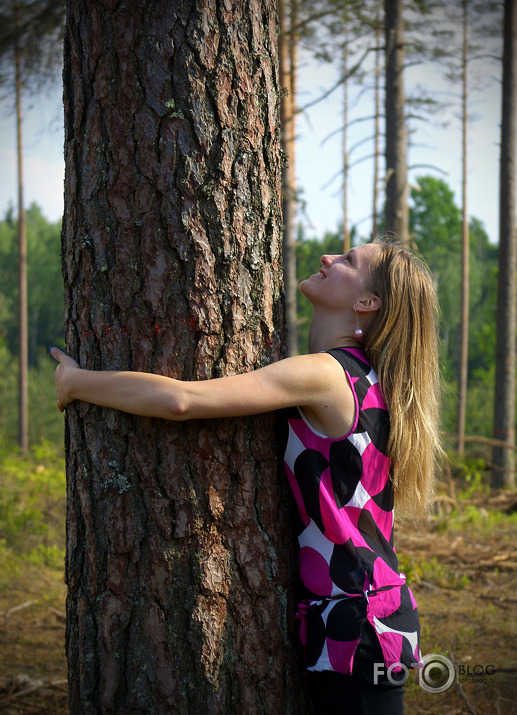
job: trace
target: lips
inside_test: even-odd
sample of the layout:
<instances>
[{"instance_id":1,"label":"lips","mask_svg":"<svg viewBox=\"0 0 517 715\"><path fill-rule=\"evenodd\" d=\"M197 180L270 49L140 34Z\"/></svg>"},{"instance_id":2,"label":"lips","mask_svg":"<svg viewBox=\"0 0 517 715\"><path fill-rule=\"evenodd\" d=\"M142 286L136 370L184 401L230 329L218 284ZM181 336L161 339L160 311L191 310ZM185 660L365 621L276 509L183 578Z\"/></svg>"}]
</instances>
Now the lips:
<instances>
[{"instance_id":1,"label":"lips","mask_svg":"<svg viewBox=\"0 0 517 715\"><path fill-rule=\"evenodd\" d=\"M326 278L326 276L325 272L321 269L316 273L312 274L311 277L315 277L322 280Z\"/></svg>"}]
</instances>

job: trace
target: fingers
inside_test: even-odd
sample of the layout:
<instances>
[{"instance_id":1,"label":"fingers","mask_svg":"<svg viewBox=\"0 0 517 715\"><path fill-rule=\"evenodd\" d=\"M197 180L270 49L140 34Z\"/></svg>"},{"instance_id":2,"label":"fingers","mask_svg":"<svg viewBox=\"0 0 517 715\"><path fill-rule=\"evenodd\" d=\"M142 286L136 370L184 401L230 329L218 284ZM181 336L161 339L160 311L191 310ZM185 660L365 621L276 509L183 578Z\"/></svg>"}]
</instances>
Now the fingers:
<instances>
[{"instance_id":1,"label":"fingers","mask_svg":"<svg viewBox=\"0 0 517 715\"><path fill-rule=\"evenodd\" d=\"M56 347L50 347L50 353L53 358L62 365L67 367L71 367L73 366L78 368L79 366L76 360L75 360L66 353L60 349Z\"/></svg>"},{"instance_id":2,"label":"fingers","mask_svg":"<svg viewBox=\"0 0 517 715\"><path fill-rule=\"evenodd\" d=\"M59 363L55 370L55 383L58 399L56 405L60 412L63 412L68 404L74 400L70 397L65 386L70 380L68 379L74 370L80 370L78 363L64 352L56 347L50 347L50 353L55 360Z\"/></svg>"},{"instance_id":3,"label":"fingers","mask_svg":"<svg viewBox=\"0 0 517 715\"><path fill-rule=\"evenodd\" d=\"M56 347L51 347L49 351L52 356L56 361L60 362L61 355L65 354L58 348Z\"/></svg>"},{"instance_id":4,"label":"fingers","mask_svg":"<svg viewBox=\"0 0 517 715\"><path fill-rule=\"evenodd\" d=\"M66 408L73 401L65 401L62 396L58 396L58 401L57 399L56 405L60 412L64 412Z\"/></svg>"},{"instance_id":5,"label":"fingers","mask_svg":"<svg viewBox=\"0 0 517 715\"><path fill-rule=\"evenodd\" d=\"M57 347L51 347L49 350L50 354L59 362L61 362L63 358L70 357L64 351Z\"/></svg>"},{"instance_id":6,"label":"fingers","mask_svg":"<svg viewBox=\"0 0 517 715\"><path fill-rule=\"evenodd\" d=\"M59 348L53 347L50 348L50 353L54 359L60 363L60 365L57 366L55 374L56 390L58 393L58 399L56 405L60 412L64 411L66 403L62 401L61 397L59 396L60 390L58 375L62 369L61 365L61 358L67 354L63 353Z\"/></svg>"}]
</instances>

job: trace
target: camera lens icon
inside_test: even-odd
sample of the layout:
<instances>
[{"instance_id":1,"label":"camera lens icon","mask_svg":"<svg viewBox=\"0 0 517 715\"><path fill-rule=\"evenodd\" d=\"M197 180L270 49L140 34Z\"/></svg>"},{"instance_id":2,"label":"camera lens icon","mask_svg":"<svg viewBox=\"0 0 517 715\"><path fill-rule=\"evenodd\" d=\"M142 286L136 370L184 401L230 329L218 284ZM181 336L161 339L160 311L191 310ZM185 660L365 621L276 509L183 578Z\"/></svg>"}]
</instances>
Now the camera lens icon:
<instances>
[{"instance_id":1,"label":"camera lens icon","mask_svg":"<svg viewBox=\"0 0 517 715\"><path fill-rule=\"evenodd\" d=\"M431 653L422 657L423 667L418 673L418 681L421 688L430 693L441 693L447 690L453 685L456 675L454 664L449 658L443 655Z\"/></svg>"}]
</instances>

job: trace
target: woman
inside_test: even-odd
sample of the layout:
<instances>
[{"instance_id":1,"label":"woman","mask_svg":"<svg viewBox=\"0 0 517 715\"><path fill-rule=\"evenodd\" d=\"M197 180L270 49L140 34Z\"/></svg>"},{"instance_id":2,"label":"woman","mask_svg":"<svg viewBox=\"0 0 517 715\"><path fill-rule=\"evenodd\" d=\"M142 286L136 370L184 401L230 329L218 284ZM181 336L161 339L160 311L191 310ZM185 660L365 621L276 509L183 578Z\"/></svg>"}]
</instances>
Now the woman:
<instances>
[{"instance_id":1,"label":"woman","mask_svg":"<svg viewBox=\"0 0 517 715\"><path fill-rule=\"evenodd\" d=\"M180 420L248 415L279 409L286 409L285 468L298 508L299 559L303 594L299 607L300 635L304 645L308 683L318 712L381 713L402 713L402 683L408 668L419 664L419 625L416 605L401 573L393 547L393 503L412 516L423 512L431 494L435 454L439 448L437 428L438 379L435 293L432 279L417 258L402 246L374 242L351 249L341 256L322 256L320 271L301 283L300 290L315 308L309 334L309 354L286 359L250 373L206 381L186 382L146 373L82 371L76 362L55 347L50 350L57 361L56 382L59 410L76 399L141 415Z\"/></svg>"}]
</instances>

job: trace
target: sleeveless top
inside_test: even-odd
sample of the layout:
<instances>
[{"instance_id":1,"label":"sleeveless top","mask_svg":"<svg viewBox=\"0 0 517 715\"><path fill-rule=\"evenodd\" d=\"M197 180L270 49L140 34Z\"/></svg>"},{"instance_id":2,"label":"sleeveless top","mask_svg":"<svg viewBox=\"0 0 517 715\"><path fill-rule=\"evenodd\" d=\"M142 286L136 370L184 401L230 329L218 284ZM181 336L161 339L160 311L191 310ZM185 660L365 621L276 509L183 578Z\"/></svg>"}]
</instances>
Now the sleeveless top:
<instances>
[{"instance_id":1,"label":"sleeveless top","mask_svg":"<svg viewBox=\"0 0 517 715\"><path fill-rule=\"evenodd\" d=\"M393 543L393 489L390 477L390 460L386 455L389 432L389 417L376 375L362 350L351 348L340 348L327 351L342 364L354 394L356 409L355 422L350 432L342 438L332 438L319 433L311 426L297 407L286 410L287 423L284 443L284 463L287 477L296 501L298 517L299 565L303 592L297 616L300 620L300 637L304 648L306 669L310 671L333 671L350 674L365 620L369 622L376 633L386 667L393 666L391 672L402 671L401 665L415 668L420 660L418 615L414 598L398 568L398 562Z\"/></svg>"}]
</instances>

